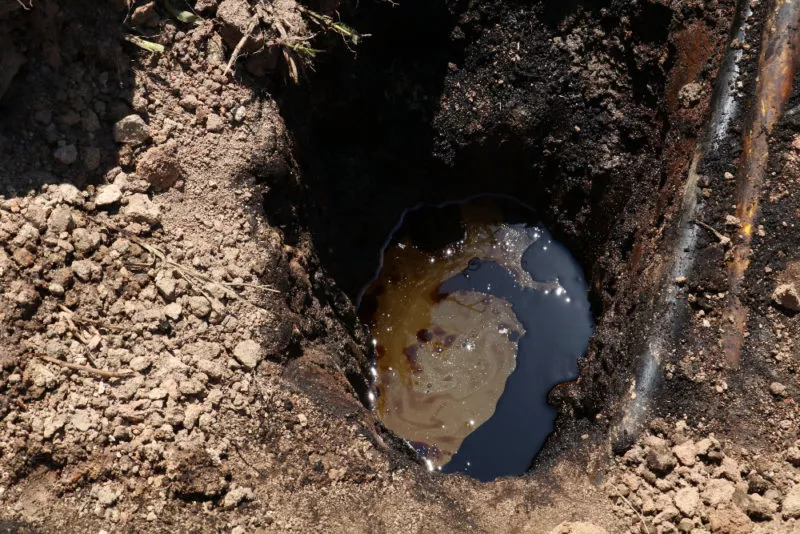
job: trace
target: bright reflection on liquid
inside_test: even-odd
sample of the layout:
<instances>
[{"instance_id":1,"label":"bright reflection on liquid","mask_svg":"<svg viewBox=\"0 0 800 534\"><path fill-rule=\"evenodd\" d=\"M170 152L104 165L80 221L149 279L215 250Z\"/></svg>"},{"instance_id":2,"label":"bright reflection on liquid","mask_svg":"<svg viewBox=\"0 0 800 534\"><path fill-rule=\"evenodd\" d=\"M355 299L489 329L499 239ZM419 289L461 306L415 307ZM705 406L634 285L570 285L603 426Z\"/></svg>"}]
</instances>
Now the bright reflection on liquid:
<instances>
[{"instance_id":1,"label":"bright reflection on liquid","mask_svg":"<svg viewBox=\"0 0 800 534\"><path fill-rule=\"evenodd\" d=\"M467 437L492 419L507 383L517 367L521 340L530 339L530 325L519 311L528 309L553 315L545 306L569 307L572 296L585 300L585 285L576 284L572 271L565 282L557 271L540 278L535 270L526 268L524 257L536 242L543 253L552 242L543 228L503 222L503 213L490 201L478 201L460 205L461 234L437 250L422 250L412 239L402 239L390 245L384 252L382 270L367 292L366 299L371 305L362 307L362 317L371 329L376 355L375 366L371 369L377 392L375 410L386 426L417 449L429 470L442 470L459 450ZM568 378L576 358L583 352L588 334L580 333L585 339L577 345L584 348L569 349L569 372L560 371L554 376ZM575 309L588 322L588 302ZM460 470L468 472L476 462L472 457ZM558 350L553 355L564 359Z\"/></svg>"}]
</instances>

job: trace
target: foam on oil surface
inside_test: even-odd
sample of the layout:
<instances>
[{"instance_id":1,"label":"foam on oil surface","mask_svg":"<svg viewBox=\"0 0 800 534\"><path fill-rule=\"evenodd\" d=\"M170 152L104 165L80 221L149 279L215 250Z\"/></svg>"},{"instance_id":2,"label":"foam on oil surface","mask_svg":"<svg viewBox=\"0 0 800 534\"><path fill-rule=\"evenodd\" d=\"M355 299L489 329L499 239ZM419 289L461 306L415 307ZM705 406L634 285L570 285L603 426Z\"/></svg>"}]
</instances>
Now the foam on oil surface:
<instances>
[{"instance_id":1,"label":"foam on oil surface","mask_svg":"<svg viewBox=\"0 0 800 534\"><path fill-rule=\"evenodd\" d=\"M426 208L410 212L383 252L381 271L368 288L359 311L372 332L376 355L374 374L377 395L375 409L385 425L416 448L430 469L461 471L485 480L525 471L551 429L555 411L546 403L546 393L556 384L576 376L578 359L585 350L593 326L582 273L566 249L553 241L543 228L519 221L531 215L515 203L490 197L439 208Z\"/></svg>"}]
</instances>

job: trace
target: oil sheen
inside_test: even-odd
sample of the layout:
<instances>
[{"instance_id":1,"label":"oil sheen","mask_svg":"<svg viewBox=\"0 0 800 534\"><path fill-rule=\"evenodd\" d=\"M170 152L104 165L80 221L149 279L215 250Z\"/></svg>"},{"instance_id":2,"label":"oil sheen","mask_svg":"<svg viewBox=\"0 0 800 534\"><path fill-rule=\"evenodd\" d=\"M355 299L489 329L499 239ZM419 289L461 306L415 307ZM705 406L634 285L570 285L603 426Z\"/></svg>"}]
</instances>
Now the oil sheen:
<instances>
[{"instance_id":1,"label":"oil sheen","mask_svg":"<svg viewBox=\"0 0 800 534\"><path fill-rule=\"evenodd\" d=\"M593 327L585 283L580 269L565 247L554 241L543 227L527 223L533 214L514 201L487 197L408 211L382 251L381 269L366 290L359 310L372 335L375 352L374 369L375 411L386 426L416 449L430 470L459 471L484 480L525 472L552 428L555 412L546 402L547 392L555 385L577 375L577 359L584 353Z\"/></svg>"}]
</instances>

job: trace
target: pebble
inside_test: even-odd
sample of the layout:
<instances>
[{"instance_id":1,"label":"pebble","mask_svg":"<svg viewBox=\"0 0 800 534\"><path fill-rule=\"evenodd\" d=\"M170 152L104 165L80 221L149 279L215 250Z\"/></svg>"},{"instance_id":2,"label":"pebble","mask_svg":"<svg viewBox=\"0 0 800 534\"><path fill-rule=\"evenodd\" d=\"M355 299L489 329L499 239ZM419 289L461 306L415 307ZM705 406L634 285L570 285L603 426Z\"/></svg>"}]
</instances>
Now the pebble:
<instances>
[{"instance_id":1,"label":"pebble","mask_svg":"<svg viewBox=\"0 0 800 534\"><path fill-rule=\"evenodd\" d=\"M63 232L69 232L76 226L70 208L63 206L57 206L51 213L47 222L48 231L57 235Z\"/></svg>"},{"instance_id":2,"label":"pebble","mask_svg":"<svg viewBox=\"0 0 800 534\"><path fill-rule=\"evenodd\" d=\"M171 187L176 183L180 176L180 168L175 153L175 149L171 145L175 143L169 143L166 145L151 148L144 153L137 163L136 170L136 176L148 182L157 191L163 191Z\"/></svg>"},{"instance_id":3,"label":"pebble","mask_svg":"<svg viewBox=\"0 0 800 534\"><path fill-rule=\"evenodd\" d=\"M254 496L252 489L245 487L235 487L228 491L222 501L222 506L229 509L238 506L240 503L253 500Z\"/></svg>"},{"instance_id":4,"label":"pebble","mask_svg":"<svg viewBox=\"0 0 800 534\"><path fill-rule=\"evenodd\" d=\"M774 303L790 311L796 312L800 310L800 295L797 289L793 283L784 283L777 286L772 295L772 299Z\"/></svg>"},{"instance_id":5,"label":"pebble","mask_svg":"<svg viewBox=\"0 0 800 534\"><path fill-rule=\"evenodd\" d=\"M76 251L79 252L85 256L94 251L100 245L102 238L99 232L95 231L91 231L84 228L78 228L73 231L72 236L73 238L72 243Z\"/></svg>"},{"instance_id":6,"label":"pebble","mask_svg":"<svg viewBox=\"0 0 800 534\"><path fill-rule=\"evenodd\" d=\"M254 369L263 358L263 353L260 345L255 340L246 340L237 344L233 352L235 358L245 367L249 369Z\"/></svg>"},{"instance_id":7,"label":"pebble","mask_svg":"<svg viewBox=\"0 0 800 534\"><path fill-rule=\"evenodd\" d=\"M76 278L83 282L88 282L100 275L102 271L99 265L95 262L91 260L77 260L72 262L71 269Z\"/></svg>"},{"instance_id":8,"label":"pebble","mask_svg":"<svg viewBox=\"0 0 800 534\"><path fill-rule=\"evenodd\" d=\"M778 397L786 397L788 394L786 386L778 382L773 382L769 385L769 389L772 394Z\"/></svg>"},{"instance_id":9,"label":"pebble","mask_svg":"<svg viewBox=\"0 0 800 534\"><path fill-rule=\"evenodd\" d=\"M58 193L62 200L68 204L78 206L83 205L83 198L79 189L72 184L65 183L57 185Z\"/></svg>"},{"instance_id":10,"label":"pebble","mask_svg":"<svg viewBox=\"0 0 800 534\"><path fill-rule=\"evenodd\" d=\"M171 276L167 274L156 279L155 285L159 293L165 300L170 301L174 300L176 293L177 281Z\"/></svg>"},{"instance_id":11,"label":"pebble","mask_svg":"<svg viewBox=\"0 0 800 534\"><path fill-rule=\"evenodd\" d=\"M149 391L148 396L149 400L160 400L166 398L168 394L168 390L158 387L160 388L155 388Z\"/></svg>"},{"instance_id":12,"label":"pebble","mask_svg":"<svg viewBox=\"0 0 800 534\"><path fill-rule=\"evenodd\" d=\"M202 296L191 296L187 302L187 307L192 314L199 318L205 318L211 313L211 305L207 298Z\"/></svg>"},{"instance_id":13,"label":"pebble","mask_svg":"<svg viewBox=\"0 0 800 534\"><path fill-rule=\"evenodd\" d=\"M75 412L75 413L71 420L72 426L77 430L81 432L85 432L89 430L92 426L91 420L86 410L80 410Z\"/></svg>"},{"instance_id":14,"label":"pebble","mask_svg":"<svg viewBox=\"0 0 800 534\"><path fill-rule=\"evenodd\" d=\"M131 359L129 365L131 369L138 372L142 372L151 366L151 361L147 358L143 356L138 356Z\"/></svg>"},{"instance_id":15,"label":"pebble","mask_svg":"<svg viewBox=\"0 0 800 534\"><path fill-rule=\"evenodd\" d=\"M661 451L655 449L651 449L648 454L646 460L648 468L655 473L662 476L673 470L677 463L675 458L669 450Z\"/></svg>"},{"instance_id":16,"label":"pebble","mask_svg":"<svg viewBox=\"0 0 800 534\"><path fill-rule=\"evenodd\" d=\"M174 321L178 321L181 317L182 313L182 306L178 303L172 303L167 305L163 308L164 316Z\"/></svg>"},{"instance_id":17,"label":"pebble","mask_svg":"<svg viewBox=\"0 0 800 534\"><path fill-rule=\"evenodd\" d=\"M95 206L102 207L113 205L119 202L122 197L122 192L119 186L115 184L109 184L98 187L98 193L95 199Z\"/></svg>"},{"instance_id":18,"label":"pebble","mask_svg":"<svg viewBox=\"0 0 800 534\"><path fill-rule=\"evenodd\" d=\"M682 465L689 467L693 466L696 462L696 448L694 442L690 440L686 440L688 441L676 446L671 449Z\"/></svg>"},{"instance_id":19,"label":"pebble","mask_svg":"<svg viewBox=\"0 0 800 534\"><path fill-rule=\"evenodd\" d=\"M146 224L152 227L159 225L161 218L161 212L158 206L153 203L145 194L138 193L133 195L128 199L128 203L121 211L123 215L128 221Z\"/></svg>"},{"instance_id":20,"label":"pebble","mask_svg":"<svg viewBox=\"0 0 800 534\"><path fill-rule=\"evenodd\" d=\"M213 133L221 132L224 128L224 122L222 118L218 115L214 114L209 114L206 120L206 130Z\"/></svg>"},{"instance_id":21,"label":"pebble","mask_svg":"<svg viewBox=\"0 0 800 534\"><path fill-rule=\"evenodd\" d=\"M782 507L783 517L787 519L792 518L800 518L800 483L791 488L783 500Z\"/></svg>"},{"instance_id":22,"label":"pebble","mask_svg":"<svg viewBox=\"0 0 800 534\"><path fill-rule=\"evenodd\" d=\"M31 252L24 248L16 248L13 253L12 256L15 262L21 267L26 268L32 266L35 262L35 258Z\"/></svg>"},{"instance_id":23,"label":"pebble","mask_svg":"<svg viewBox=\"0 0 800 534\"><path fill-rule=\"evenodd\" d=\"M139 115L133 114L125 117L114 124L113 131L113 138L118 143L124 143L136 146L146 142L150 137L149 127Z\"/></svg>"},{"instance_id":24,"label":"pebble","mask_svg":"<svg viewBox=\"0 0 800 534\"><path fill-rule=\"evenodd\" d=\"M54 158L59 162L66 165L71 165L77 160L78 154L77 148L72 143L67 145L63 146L56 149L53 154Z\"/></svg>"},{"instance_id":25,"label":"pebble","mask_svg":"<svg viewBox=\"0 0 800 534\"><path fill-rule=\"evenodd\" d=\"M703 500L713 507L717 507L731 501L735 492L735 487L733 483L727 480L721 479L712 479L708 481L702 495Z\"/></svg>"},{"instance_id":26,"label":"pebble","mask_svg":"<svg viewBox=\"0 0 800 534\"><path fill-rule=\"evenodd\" d=\"M200 371L204 373L210 378L216 380L220 379L223 377L225 370L224 366L219 362L214 361L210 360L201 360L197 362L197 367Z\"/></svg>"}]
</instances>

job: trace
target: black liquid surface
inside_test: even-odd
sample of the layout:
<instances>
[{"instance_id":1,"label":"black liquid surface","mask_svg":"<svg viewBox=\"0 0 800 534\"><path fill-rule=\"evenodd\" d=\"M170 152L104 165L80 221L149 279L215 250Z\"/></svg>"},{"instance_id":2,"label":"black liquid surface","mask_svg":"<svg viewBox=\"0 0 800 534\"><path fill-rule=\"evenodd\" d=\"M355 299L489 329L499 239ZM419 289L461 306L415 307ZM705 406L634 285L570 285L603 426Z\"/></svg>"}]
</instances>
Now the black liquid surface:
<instances>
[{"instance_id":1,"label":"black liquid surface","mask_svg":"<svg viewBox=\"0 0 800 534\"><path fill-rule=\"evenodd\" d=\"M547 402L547 394L553 386L577 376L577 358L584 353L593 330L593 321L586 296L586 285L581 272L566 248L545 238L533 244L523 256L524 266L537 282L558 279L565 292L553 291L548 292L520 287L506 270L492 262L474 261L468 270L442 284L440 292L445 294L458 290L484 290L491 286L490 294L507 300L527 332L519 340L516 368L509 378L492 417L466 437L455 456L442 468L443 472L463 472L481 480L492 480L500 476L524 473L551 431L556 412Z\"/></svg>"},{"instance_id":2,"label":"black liquid surface","mask_svg":"<svg viewBox=\"0 0 800 534\"><path fill-rule=\"evenodd\" d=\"M400 436L408 440L430 468L448 472L462 472L482 480L525 473L553 427L555 410L546 403L547 394L554 385L577 377L577 360L585 351L593 329L586 284L579 266L564 246L553 241L547 230L519 222L519 205L513 204L515 215L512 224L501 218L505 208L484 199L440 210L426 208L426 215L410 216L384 252L382 270L365 295L362 317L371 328L378 354L376 362L377 414ZM465 388L449 387L452 381L464 380Z\"/></svg>"}]
</instances>

